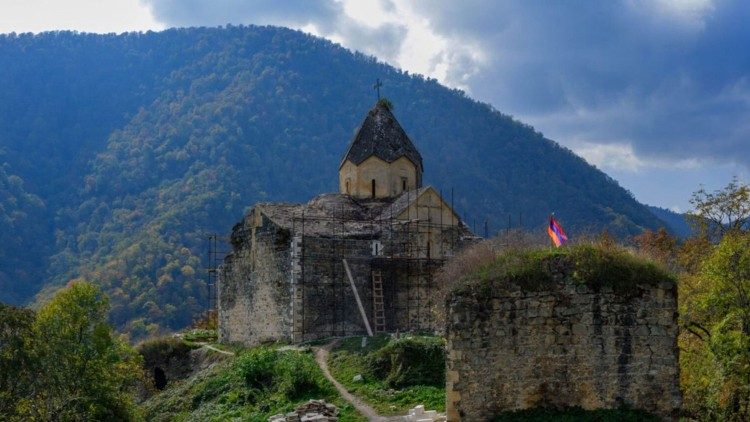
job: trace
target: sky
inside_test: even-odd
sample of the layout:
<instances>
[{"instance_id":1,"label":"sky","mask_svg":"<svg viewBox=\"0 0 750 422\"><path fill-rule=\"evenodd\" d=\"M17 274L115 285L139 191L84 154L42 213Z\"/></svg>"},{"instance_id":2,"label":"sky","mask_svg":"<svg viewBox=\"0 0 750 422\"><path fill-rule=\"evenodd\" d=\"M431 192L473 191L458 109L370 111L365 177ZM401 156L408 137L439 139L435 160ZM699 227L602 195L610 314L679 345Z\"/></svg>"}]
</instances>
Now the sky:
<instances>
[{"instance_id":1,"label":"sky","mask_svg":"<svg viewBox=\"0 0 750 422\"><path fill-rule=\"evenodd\" d=\"M588 1L566 0L551 2L522 0L45 0L0 0L0 32L33 32L66 29L97 33L154 30L177 26L215 26L227 24L273 24L299 29L363 52L402 69L432 77L532 126L609 174L644 203L682 211L688 210L691 193L703 185L710 190L721 188L734 177L750 183L750 2L743 0L634 0Z\"/></svg>"}]
</instances>

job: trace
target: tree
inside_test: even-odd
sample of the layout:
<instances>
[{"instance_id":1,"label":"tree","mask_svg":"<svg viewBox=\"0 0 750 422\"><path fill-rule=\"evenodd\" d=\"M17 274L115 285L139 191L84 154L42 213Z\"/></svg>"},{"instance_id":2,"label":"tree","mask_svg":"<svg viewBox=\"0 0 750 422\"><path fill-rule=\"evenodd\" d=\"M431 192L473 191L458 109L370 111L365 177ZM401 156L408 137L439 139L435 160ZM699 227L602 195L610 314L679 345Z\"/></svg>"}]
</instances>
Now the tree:
<instances>
[{"instance_id":1,"label":"tree","mask_svg":"<svg viewBox=\"0 0 750 422\"><path fill-rule=\"evenodd\" d=\"M31 384L36 375L32 355L28 350L27 345L30 339L35 315L33 311L0 304L0 415L4 415L10 418L16 414L16 404L31 393Z\"/></svg>"},{"instance_id":2,"label":"tree","mask_svg":"<svg viewBox=\"0 0 750 422\"><path fill-rule=\"evenodd\" d=\"M97 287L84 281L76 281L71 283L40 309L31 328L32 338L29 345L35 359L35 378L30 389L33 393L17 405L17 412L25 418L45 420L130 420L134 413L130 390L141 373L138 356L123 339L113 337L111 328L106 321L108 306L108 300Z\"/></svg>"},{"instance_id":3,"label":"tree","mask_svg":"<svg viewBox=\"0 0 750 422\"><path fill-rule=\"evenodd\" d=\"M750 416L750 233L731 233L726 235L703 262L697 275L683 277L682 284L689 283L690 287L681 299L680 315L685 331L681 342L684 388L687 397L694 397L689 401L704 408L704 417L716 418L724 420L748 420Z\"/></svg>"},{"instance_id":4,"label":"tree","mask_svg":"<svg viewBox=\"0 0 750 422\"><path fill-rule=\"evenodd\" d=\"M648 256L662 263L672 270L676 265L676 259L677 247L675 238L668 233L663 227L656 231L646 230L641 234L634 237L633 240L636 244L639 250Z\"/></svg>"},{"instance_id":5,"label":"tree","mask_svg":"<svg viewBox=\"0 0 750 422\"><path fill-rule=\"evenodd\" d=\"M695 210L687 214L688 220L695 229L710 239L715 240L721 239L725 234L740 232L747 229L750 222L750 186L741 182L735 177L727 186L710 194L702 187L694 193L690 201Z\"/></svg>"}]
</instances>

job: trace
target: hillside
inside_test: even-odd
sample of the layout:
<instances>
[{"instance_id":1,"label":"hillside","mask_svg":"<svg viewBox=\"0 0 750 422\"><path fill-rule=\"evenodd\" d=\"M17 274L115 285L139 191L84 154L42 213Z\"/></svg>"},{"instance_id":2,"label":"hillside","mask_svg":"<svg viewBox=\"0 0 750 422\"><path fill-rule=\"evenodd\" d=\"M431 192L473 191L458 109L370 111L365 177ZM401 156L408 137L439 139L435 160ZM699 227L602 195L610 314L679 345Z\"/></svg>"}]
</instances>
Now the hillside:
<instances>
[{"instance_id":1,"label":"hillside","mask_svg":"<svg viewBox=\"0 0 750 422\"><path fill-rule=\"evenodd\" d=\"M470 225L488 220L491 231L506 227L509 214L516 226L520 215L526 228L540 229L553 210L572 236L605 229L622 237L663 224L612 179L530 127L433 80L409 74L302 32L272 27L178 28L157 33L98 35L64 32L0 36L0 217L4 223L0 238L0 301L23 303L41 290L42 297L71 278L83 276L103 286L112 299L112 322L137 336L184 326L205 307L204 266L207 233L226 233L255 201L301 201L336 188L338 163L355 129L375 100L371 86L376 77L384 81L383 91L395 105L394 112L425 158L425 182L454 193L456 207Z\"/></svg>"},{"instance_id":2,"label":"hillside","mask_svg":"<svg viewBox=\"0 0 750 422\"><path fill-rule=\"evenodd\" d=\"M652 206L648 206L649 210L657 217L662 220L673 233L679 237L684 238L690 237L693 233L693 232L684 214L677 213L668 209Z\"/></svg>"}]
</instances>

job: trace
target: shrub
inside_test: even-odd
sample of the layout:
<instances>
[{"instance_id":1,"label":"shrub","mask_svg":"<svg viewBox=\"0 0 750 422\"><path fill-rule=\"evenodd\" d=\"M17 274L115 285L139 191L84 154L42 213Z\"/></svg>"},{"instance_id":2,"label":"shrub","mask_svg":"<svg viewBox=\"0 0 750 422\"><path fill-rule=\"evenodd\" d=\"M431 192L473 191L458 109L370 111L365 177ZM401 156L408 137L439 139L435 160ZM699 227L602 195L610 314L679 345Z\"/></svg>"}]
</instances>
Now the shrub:
<instances>
[{"instance_id":1,"label":"shrub","mask_svg":"<svg viewBox=\"0 0 750 422\"><path fill-rule=\"evenodd\" d=\"M442 339L436 338L421 337L417 338L410 337L394 341L368 356L367 363L369 370L378 378L385 381L393 388L401 388L409 386L422 385L443 386L445 382L445 351Z\"/></svg>"},{"instance_id":2,"label":"shrub","mask_svg":"<svg viewBox=\"0 0 750 422\"><path fill-rule=\"evenodd\" d=\"M137 346L136 351L142 356L145 367L151 367L160 362L167 362L171 357L182 356L189 353L192 348L190 345L179 339L174 337L162 337L144 341Z\"/></svg>"}]
</instances>

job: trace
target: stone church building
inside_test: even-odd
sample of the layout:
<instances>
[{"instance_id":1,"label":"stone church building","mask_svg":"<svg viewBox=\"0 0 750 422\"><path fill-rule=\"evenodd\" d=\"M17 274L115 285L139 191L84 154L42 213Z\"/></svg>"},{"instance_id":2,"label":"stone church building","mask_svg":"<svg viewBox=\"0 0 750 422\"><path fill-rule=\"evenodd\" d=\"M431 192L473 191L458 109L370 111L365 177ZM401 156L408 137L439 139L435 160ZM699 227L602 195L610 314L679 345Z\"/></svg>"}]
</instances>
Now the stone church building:
<instances>
[{"instance_id":1,"label":"stone church building","mask_svg":"<svg viewBox=\"0 0 750 422\"><path fill-rule=\"evenodd\" d=\"M218 285L218 316L220 341L251 344L275 340L302 342L324 337L364 334L370 332L434 331L434 274L446 259L477 238L435 188L422 185L423 164L421 155L385 103L379 102L369 112L349 145L339 167L339 193L322 194L304 204L259 203L234 227L231 236L232 250L220 267Z\"/></svg>"}]
</instances>

